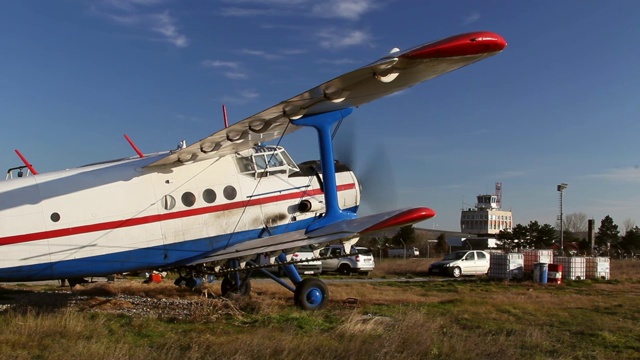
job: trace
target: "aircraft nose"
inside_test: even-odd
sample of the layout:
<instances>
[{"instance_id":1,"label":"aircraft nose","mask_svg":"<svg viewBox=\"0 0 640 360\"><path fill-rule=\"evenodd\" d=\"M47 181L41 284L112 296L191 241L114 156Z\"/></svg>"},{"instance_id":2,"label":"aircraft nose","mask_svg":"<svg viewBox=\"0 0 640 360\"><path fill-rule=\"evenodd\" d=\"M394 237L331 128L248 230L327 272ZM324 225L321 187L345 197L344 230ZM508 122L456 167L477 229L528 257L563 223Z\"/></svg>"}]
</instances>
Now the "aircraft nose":
<instances>
[{"instance_id":1,"label":"aircraft nose","mask_svg":"<svg viewBox=\"0 0 640 360\"><path fill-rule=\"evenodd\" d=\"M421 46L405 53L400 57L411 59L424 59L437 58L458 57L493 53L501 51L507 46L506 40L498 34L492 32L482 31L463 34L454 36L438 41Z\"/></svg>"}]
</instances>

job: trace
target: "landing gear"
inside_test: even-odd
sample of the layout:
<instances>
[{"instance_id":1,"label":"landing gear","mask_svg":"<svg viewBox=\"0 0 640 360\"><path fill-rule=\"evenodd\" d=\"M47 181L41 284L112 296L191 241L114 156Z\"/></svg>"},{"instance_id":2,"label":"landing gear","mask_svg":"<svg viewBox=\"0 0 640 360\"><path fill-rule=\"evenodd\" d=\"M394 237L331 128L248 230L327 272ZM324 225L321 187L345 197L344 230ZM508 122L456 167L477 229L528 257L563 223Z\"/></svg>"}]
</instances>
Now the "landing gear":
<instances>
[{"instance_id":1,"label":"landing gear","mask_svg":"<svg viewBox=\"0 0 640 360\"><path fill-rule=\"evenodd\" d=\"M237 281L232 279L228 276L223 278L221 285L221 294L226 297L231 296L246 296L250 295L251 289L251 283L249 279L240 282L240 285L237 285Z\"/></svg>"},{"instance_id":2,"label":"landing gear","mask_svg":"<svg viewBox=\"0 0 640 360\"><path fill-rule=\"evenodd\" d=\"M317 278L306 278L296 285L294 293L294 301L297 306L305 310L317 310L322 308L327 305L329 294L328 289L325 283Z\"/></svg>"}]
</instances>

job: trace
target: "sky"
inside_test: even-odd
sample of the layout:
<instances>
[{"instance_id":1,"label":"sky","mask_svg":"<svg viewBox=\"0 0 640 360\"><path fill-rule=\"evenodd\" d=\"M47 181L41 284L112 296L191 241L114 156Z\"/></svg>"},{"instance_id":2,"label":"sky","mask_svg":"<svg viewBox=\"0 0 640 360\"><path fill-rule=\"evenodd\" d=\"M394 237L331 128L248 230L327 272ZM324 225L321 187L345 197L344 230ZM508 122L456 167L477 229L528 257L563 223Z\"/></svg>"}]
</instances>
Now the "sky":
<instances>
[{"instance_id":1,"label":"sky","mask_svg":"<svg viewBox=\"0 0 640 360\"><path fill-rule=\"evenodd\" d=\"M223 128L221 106L225 104L232 124L324 82L385 56L394 47L403 49L466 32L485 30L501 34L509 44L501 54L360 107L345 121L345 137L351 140L353 167L379 198L363 199L362 214L411 206L431 206L439 215L418 227L458 231L461 208L473 207L479 194L494 193L495 182L503 182L503 208L512 210L515 223L528 224L530 220L555 225L559 210L558 183L569 184L563 195L564 214L582 212L599 223L608 214L622 228L625 219L640 225L640 30L640 1L481 1L367 0L189 0L70 0L48 1L2 1L0 20L0 169L22 165L14 150L19 149L39 172L55 171L94 162L136 155L122 135L127 133L144 153L173 149L181 139L190 144ZM284 137L281 143L297 162L319 158L314 134L304 129Z\"/></svg>"}]
</instances>

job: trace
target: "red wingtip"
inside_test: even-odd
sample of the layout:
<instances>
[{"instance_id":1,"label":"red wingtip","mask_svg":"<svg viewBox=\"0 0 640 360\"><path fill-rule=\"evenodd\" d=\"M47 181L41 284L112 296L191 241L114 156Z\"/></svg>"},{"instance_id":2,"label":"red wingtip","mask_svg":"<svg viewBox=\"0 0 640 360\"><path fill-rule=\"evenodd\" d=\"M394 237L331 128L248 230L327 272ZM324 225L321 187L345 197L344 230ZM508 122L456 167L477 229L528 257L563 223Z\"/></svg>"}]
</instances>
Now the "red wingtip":
<instances>
[{"instance_id":1,"label":"red wingtip","mask_svg":"<svg viewBox=\"0 0 640 360\"><path fill-rule=\"evenodd\" d=\"M436 216L436 212L429 208L423 207L406 210L389 218L378 223L360 232L363 233L372 232L394 227L402 226L415 223L429 219Z\"/></svg>"},{"instance_id":2,"label":"red wingtip","mask_svg":"<svg viewBox=\"0 0 640 360\"><path fill-rule=\"evenodd\" d=\"M412 59L418 59L441 58L466 56L493 53L501 51L507 46L506 40L501 36L496 33L485 31L461 34L427 44L414 49L402 55L401 57Z\"/></svg>"}]
</instances>

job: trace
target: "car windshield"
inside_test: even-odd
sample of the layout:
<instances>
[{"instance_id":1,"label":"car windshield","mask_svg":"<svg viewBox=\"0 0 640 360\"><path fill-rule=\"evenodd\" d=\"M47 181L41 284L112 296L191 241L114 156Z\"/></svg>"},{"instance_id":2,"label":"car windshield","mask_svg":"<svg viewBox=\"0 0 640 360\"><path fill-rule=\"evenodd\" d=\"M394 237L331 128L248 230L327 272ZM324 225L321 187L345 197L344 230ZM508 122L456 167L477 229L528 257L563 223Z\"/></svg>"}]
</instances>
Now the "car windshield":
<instances>
[{"instance_id":1,"label":"car windshield","mask_svg":"<svg viewBox=\"0 0 640 360\"><path fill-rule=\"evenodd\" d=\"M467 252L454 252L449 254L443 259L446 260L458 260L463 258L466 253Z\"/></svg>"}]
</instances>

